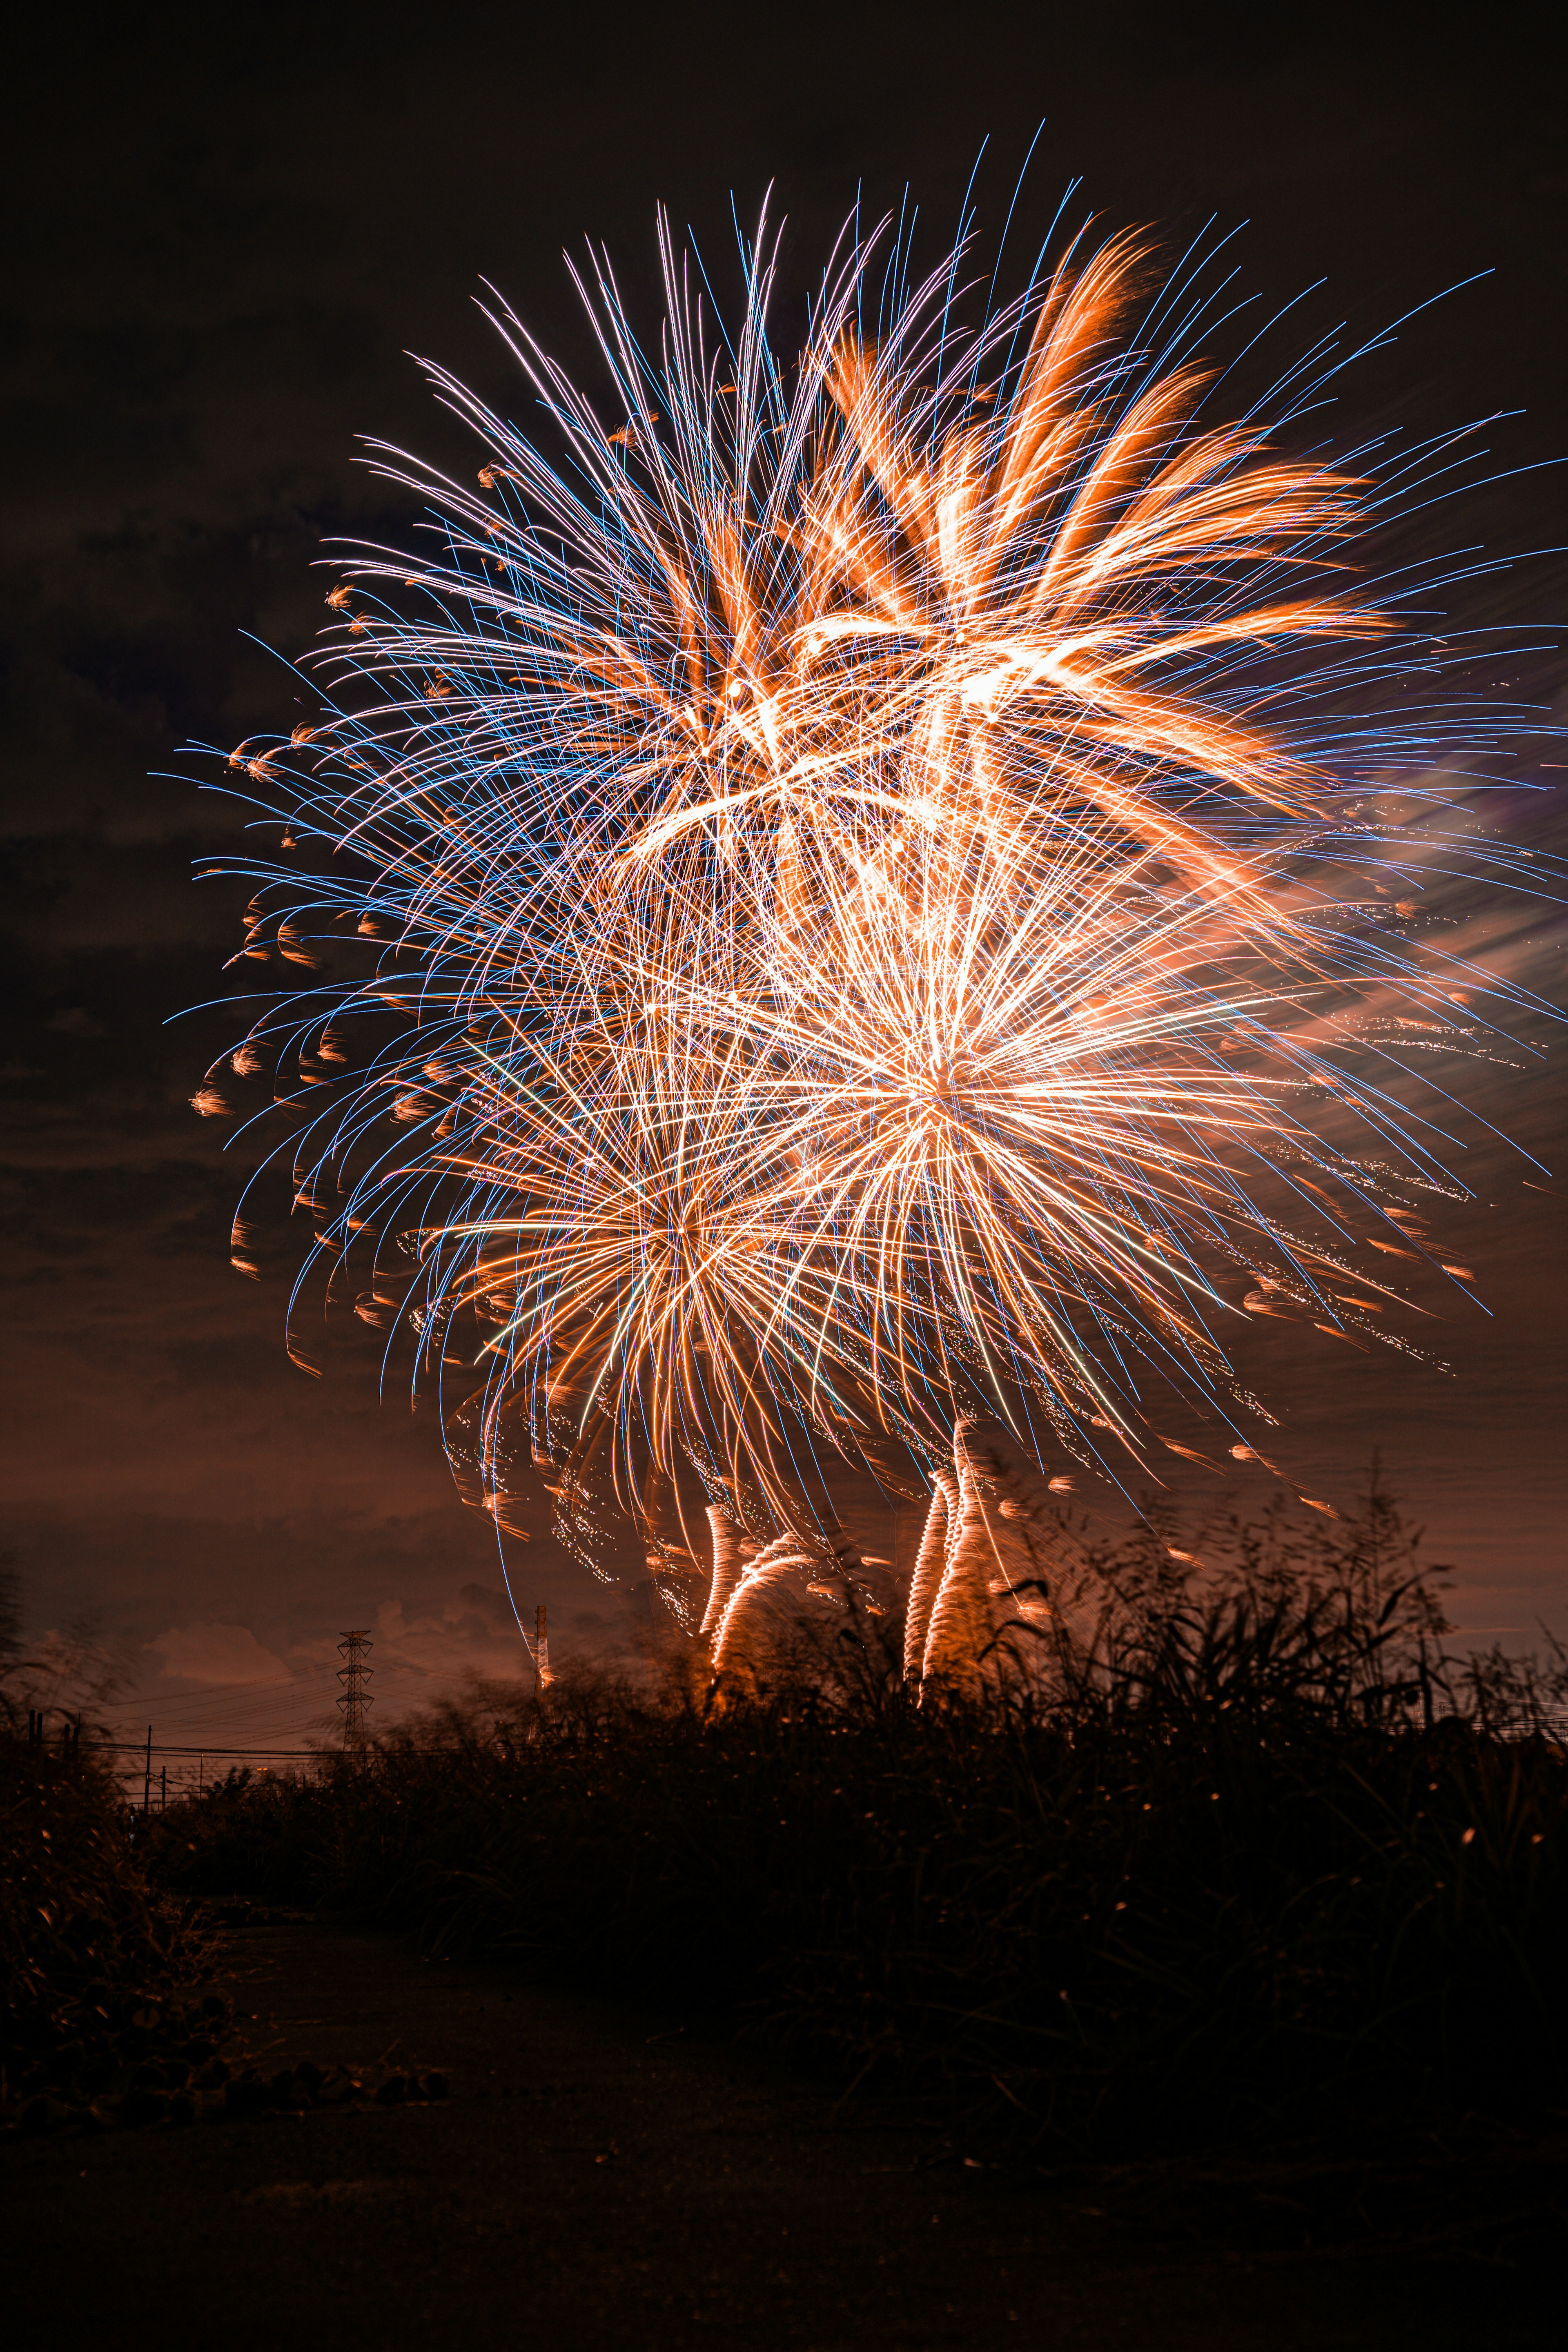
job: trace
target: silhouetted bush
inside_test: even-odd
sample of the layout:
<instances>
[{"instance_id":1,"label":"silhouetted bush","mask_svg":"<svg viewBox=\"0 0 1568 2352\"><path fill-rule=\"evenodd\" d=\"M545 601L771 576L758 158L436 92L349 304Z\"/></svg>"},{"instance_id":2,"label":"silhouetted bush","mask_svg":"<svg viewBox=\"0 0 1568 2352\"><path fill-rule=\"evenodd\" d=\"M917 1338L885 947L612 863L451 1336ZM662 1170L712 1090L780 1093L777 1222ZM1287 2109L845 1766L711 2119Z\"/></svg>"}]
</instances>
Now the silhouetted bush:
<instances>
[{"instance_id":1,"label":"silhouetted bush","mask_svg":"<svg viewBox=\"0 0 1568 2352\"><path fill-rule=\"evenodd\" d=\"M509 1953L533 1970L742 2015L840 2067L956 2097L970 2119L1113 2148L1445 2107L1522 2116L1562 2102L1568 2081L1558 1977L1568 1922L1563 1853L1568 1764L1551 1731L1562 1678L1501 1659L1445 1659L1437 1609L1380 1501L1363 1522L1315 1538L1318 1573L1279 1573L1257 1543L1176 1585L1157 1562L1123 1564L1098 1634L1064 1664L1014 1673L984 1703L916 1705L891 1677L879 1628L847 1617L833 1657L744 1695L707 1692L691 1674L657 1691L581 1675L539 1701L491 1685L385 1736L368 1759L289 1781L232 1782L153 1824L165 1882L195 1892L344 1906L367 1920L413 1927L435 1946Z\"/></svg>"},{"instance_id":2,"label":"silhouetted bush","mask_svg":"<svg viewBox=\"0 0 1568 2352\"><path fill-rule=\"evenodd\" d=\"M0 1732L0 2119L29 2130L97 2112L98 2121L137 2120L140 2110L183 2090L212 2057L229 2023L228 2005L213 1995L198 2000L187 1989L207 1949L205 1938L147 1879L128 1841L119 1790L89 1758L70 1762Z\"/></svg>"},{"instance_id":3,"label":"silhouetted bush","mask_svg":"<svg viewBox=\"0 0 1568 2352\"><path fill-rule=\"evenodd\" d=\"M20 1639L14 1576L0 1570L0 2122L31 2131L95 2113L100 2123L160 2114L212 2057L229 2021L228 2004L212 1995L198 2000L187 1990L209 1947L195 1923L150 1882L132 1844L121 1790L81 1738L82 1709L104 1699L113 1678L81 1628L27 1655ZM44 1744L25 1736L27 1716L46 1702L69 1727Z\"/></svg>"}]
</instances>

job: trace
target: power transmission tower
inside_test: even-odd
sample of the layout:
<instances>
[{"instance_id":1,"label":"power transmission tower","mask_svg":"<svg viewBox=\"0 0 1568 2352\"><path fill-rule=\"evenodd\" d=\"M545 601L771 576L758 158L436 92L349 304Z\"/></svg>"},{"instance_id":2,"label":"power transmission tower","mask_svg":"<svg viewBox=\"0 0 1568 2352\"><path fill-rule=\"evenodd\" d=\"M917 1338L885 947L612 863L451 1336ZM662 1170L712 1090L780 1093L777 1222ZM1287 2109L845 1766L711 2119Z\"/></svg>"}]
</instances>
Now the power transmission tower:
<instances>
[{"instance_id":1,"label":"power transmission tower","mask_svg":"<svg viewBox=\"0 0 1568 2352\"><path fill-rule=\"evenodd\" d=\"M536 1613L536 1638L535 1642L536 1695L542 1696L548 1688L552 1680L550 1666L546 1605L538 1604Z\"/></svg>"},{"instance_id":2,"label":"power transmission tower","mask_svg":"<svg viewBox=\"0 0 1568 2352\"><path fill-rule=\"evenodd\" d=\"M367 1741L365 1712L374 1702L365 1686L374 1671L363 1661L373 1644L366 1630L344 1632L337 1647L345 1663L336 1676L345 1687L338 1704L343 1714L343 1747L345 1753L363 1755Z\"/></svg>"}]
</instances>

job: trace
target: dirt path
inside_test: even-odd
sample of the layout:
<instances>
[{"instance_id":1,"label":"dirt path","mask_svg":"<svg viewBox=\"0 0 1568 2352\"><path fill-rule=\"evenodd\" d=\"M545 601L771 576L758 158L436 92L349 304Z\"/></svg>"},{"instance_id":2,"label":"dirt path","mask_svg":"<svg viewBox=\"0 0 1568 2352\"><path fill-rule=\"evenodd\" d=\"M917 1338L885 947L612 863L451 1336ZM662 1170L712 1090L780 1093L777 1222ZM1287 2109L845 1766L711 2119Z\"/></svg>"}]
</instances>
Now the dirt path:
<instances>
[{"instance_id":1,"label":"dirt path","mask_svg":"<svg viewBox=\"0 0 1568 2352\"><path fill-rule=\"evenodd\" d=\"M312 1923L236 1930L229 1946L236 2000L257 2018L250 2046L269 2068L298 2062L439 2065L452 2079L448 2102L414 2106L333 2106L184 2128L14 2144L4 2158L5 2308L21 2343L128 2340L170 2352L314 2352L317 2347L547 2347L561 2352L727 2346L824 2352L1051 2346L1053 2352L1440 2352L1536 2346L1546 2339L1545 2278L1489 2262L1361 2252L1227 2247L1175 2205L1144 2216L1089 2211L1068 2184L970 2166L933 2131L849 2107L770 2064L605 2001L527 1987L500 1969L423 1960L404 1942ZM1286 2239L1300 2240L1301 2200L1276 2196Z\"/></svg>"}]
</instances>

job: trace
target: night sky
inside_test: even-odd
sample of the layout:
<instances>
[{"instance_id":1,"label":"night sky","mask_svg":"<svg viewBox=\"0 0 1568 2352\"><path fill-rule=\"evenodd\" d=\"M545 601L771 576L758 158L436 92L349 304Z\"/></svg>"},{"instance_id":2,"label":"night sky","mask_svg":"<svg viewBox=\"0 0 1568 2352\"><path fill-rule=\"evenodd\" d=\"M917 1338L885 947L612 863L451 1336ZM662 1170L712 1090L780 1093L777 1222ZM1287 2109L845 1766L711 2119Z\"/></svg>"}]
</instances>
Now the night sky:
<instances>
[{"instance_id":1,"label":"night sky","mask_svg":"<svg viewBox=\"0 0 1568 2352\"><path fill-rule=\"evenodd\" d=\"M322 622L324 539L405 537L414 513L354 463L357 434L377 434L465 469L475 462L405 354L435 356L519 413L523 402L472 300L487 278L572 365L585 362L561 250L603 237L627 284L654 281L653 206L661 198L732 278L729 198L751 218L770 179L791 227L778 337L793 340L813 274L861 183L872 215L911 187L932 256L952 233L980 142L979 229L994 239L1036 126L1044 121L1014 235L1043 232L1068 180L1109 223L1152 222L1175 253L1212 218L1237 238L1237 286L1271 307L1305 287L1300 341L1347 319L1356 340L1480 269L1493 275L1419 315L1342 386L1343 431L1420 434L1499 410L1489 470L1537 467L1568 449L1561 278L1564 189L1556 70L1486 11L1459 48L1420 28L1376 47L1318 11L1170 12L1157 35L1117 11L1099 44L1053 8L784 11L271 10L176 37L128 13L38 51L18 82L5 338L7 485L5 837L8 1529L35 1629L96 1610L162 1739L291 1740L328 1706L338 1629L373 1627L384 1716L465 1667L518 1668L489 1523L457 1502L431 1423L377 1395L372 1348L308 1382L282 1352L283 1288L235 1276L226 1235L242 1174L187 1098L240 1021L170 1017L219 992L246 886L190 881L192 860L236 845L237 818L180 747L291 724L300 688L284 667ZM1436 1340L1454 1378L1277 1329L1252 1335L1248 1368L1288 1419L1280 1443L1307 1492L1352 1499L1373 1450L1457 1578L1453 1613L1476 1638L1527 1642L1539 1617L1563 1627L1563 1181L1506 1150L1486 1121L1561 1170L1561 1089L1556 1055L1526 1068L1471 1065L1452 1158L1480 1200L1437 1226L1491 1310L1454 1315ZM1568 611L1560 555L1455 593L1450 614L1543 650L1474 675L1547 705L1562 688L1550 624ZM1519 552L1563 541L1562 474L1521 473L1437 513L1409 541ZM564 1560L544 1529L517 1554L519 1598L551 1602L558 1652L610 1647L632 1628L626 1601ZM1568 751L1543 737L1473 816L1540 850L1568 837L1551 787ZM1515 900L1461 915L1502 969L1561 1001L1548 914Z\"/></svg>"}]
</instances>

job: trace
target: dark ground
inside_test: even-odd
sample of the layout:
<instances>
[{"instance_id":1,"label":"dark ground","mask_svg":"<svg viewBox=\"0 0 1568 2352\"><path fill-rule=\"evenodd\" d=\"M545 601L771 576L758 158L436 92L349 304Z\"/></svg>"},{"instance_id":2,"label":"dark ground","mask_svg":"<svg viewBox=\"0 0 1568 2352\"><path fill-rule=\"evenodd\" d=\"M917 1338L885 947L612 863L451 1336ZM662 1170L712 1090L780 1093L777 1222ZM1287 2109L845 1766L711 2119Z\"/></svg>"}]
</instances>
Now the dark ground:
<instances>
[{"instance_id":1,"label":"dark ground","mask_svg":"<svg viewBox=\"0 0 1568 2352\"><path fill-rule=\"evenodd\" d=\"M445 2067L451 2100L416 2106L337 2106L188 2127L16 2142L4 2154L5 2310L19 2344L128 2339L183 2347L487 2346L879 2347L1192 2347L1349 2352L1542 2346L1561 2312L1561 2275L1551 2255L1568 2151L1484 2128L1382 2148L1373 2162L1310 2158L1078 2172L973 2166L932 2122L855 2101L667 2017L528 1985L499 1968L426 1959L402 1941L305 1921L230 1931L222 1985L249 2014L247 2051L268 2069L297 2061Z\"/></svg>"}]
</instances>

